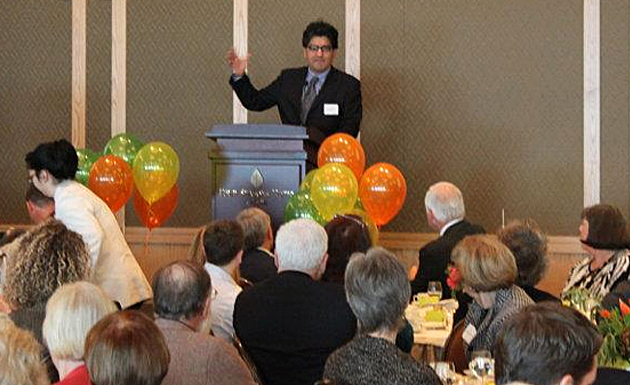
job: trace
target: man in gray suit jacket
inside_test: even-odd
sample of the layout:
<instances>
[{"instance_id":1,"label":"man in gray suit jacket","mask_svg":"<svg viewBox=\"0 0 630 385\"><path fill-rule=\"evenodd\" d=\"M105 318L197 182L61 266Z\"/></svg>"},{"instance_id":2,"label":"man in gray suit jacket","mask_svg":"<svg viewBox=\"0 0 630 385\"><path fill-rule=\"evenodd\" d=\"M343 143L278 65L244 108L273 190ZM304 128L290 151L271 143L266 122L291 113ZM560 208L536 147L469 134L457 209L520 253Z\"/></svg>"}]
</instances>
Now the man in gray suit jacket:
<instances>
[{"instance_id":1,"label":"man in gray suit jacket","mask_svg":"<svg viewBox=\"0 0 630 385\"><path fill-rule=\"evenodd\" d=\"M255 384L251 374L233 347L223 341L209 334L210 324L210 307L212 290L210 277L204 269L188 261L178 261L159 270L153 278L154 307L157 318L155 322L165 337L171 356L168 372L161 385L176 385L180 384L195 385L233 385L242 384L251 385Z\"/></svg>"}]
</instances>

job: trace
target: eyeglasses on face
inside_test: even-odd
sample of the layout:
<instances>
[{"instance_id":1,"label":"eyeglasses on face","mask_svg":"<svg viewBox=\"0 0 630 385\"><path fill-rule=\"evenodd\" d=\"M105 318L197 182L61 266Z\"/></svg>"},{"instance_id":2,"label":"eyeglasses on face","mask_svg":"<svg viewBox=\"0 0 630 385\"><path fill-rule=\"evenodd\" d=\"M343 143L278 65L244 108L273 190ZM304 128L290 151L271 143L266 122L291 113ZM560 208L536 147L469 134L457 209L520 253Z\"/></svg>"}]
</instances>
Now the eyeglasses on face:
<instances>
[{"instance_id":1,"label":"eyeglasses on face","mask_svg":"<svg viewBox=\"0 0 630 385\"><path fill-rule=\"evenodd\" d=\"M332 51L332 46L330 45L326 45L320 46L313 44L309 44L307 47L308 50L314 53L317 53L320 49L322 52L323 53L328 53Z\"/></svg>"}]
</instances>

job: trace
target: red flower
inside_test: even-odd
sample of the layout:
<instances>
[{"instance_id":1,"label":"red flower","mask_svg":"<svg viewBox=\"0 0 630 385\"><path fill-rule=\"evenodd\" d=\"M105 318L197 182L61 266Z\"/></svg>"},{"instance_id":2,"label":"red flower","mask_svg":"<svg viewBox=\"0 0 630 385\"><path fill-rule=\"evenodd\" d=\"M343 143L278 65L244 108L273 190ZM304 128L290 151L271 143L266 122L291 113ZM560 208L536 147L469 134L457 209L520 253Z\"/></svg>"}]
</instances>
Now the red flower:
<instances>
[{"instance_id":1,"label":"red flower","mask_svg":"<svg viewBox=\"0 0 630 385\"><path fill-rule=\"evenodd\" d=\"M629 306L626 304L620 299L619 300L619 304L622 315L625 316L630 313L630 306Z\"/></svg>"},{"instance_id":2,"label":"red flower","mask_svg":"<svg viewBox=\"0 0 630 385\"><path fill-rule=\"evenodd\" d=\"M461 274L457 268L455 267L451 267L446 281L448 286L451 290L455 290L458 289L460 281L461 281Z\"/></svg>"},{"instance_id":3,"label":"red flower","mask_svg":"<svg viewBox=\"0 0 630 385\"><path fill-rule=\"evenodd\" d=\"M609 310L603 309L601 310L600 311L600 316L606 319L610 318L611 314Z\"/></svg>"}]
</instances>

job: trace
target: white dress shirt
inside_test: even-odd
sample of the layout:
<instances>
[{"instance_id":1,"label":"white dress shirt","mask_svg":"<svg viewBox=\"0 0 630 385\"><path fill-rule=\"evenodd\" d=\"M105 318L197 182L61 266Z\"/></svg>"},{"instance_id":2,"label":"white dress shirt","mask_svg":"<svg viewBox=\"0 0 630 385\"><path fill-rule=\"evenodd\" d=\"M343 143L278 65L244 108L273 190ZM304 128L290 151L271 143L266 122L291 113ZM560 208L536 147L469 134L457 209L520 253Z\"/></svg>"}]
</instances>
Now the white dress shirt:
<instances>
[{"instance_id":1,"label":"white dress shirt","mask_svg":"<svg viewBox=\"0 0 630 385\"><path fill-rule=\"evenodd\" d=\"M220 267L206 262L204 265L205 270L209 273L213 289L217 291L217 296L211 302L211 318L212 328L214 335L232 343L234 334L233 319L234 304L238 295L242 290L230 275Z\"/></svg>"},{"instance_id":2,"label":"white dress shirt","mask_svg":"<svg viewBox=\"0 0 630 385\"><path fill-rule=\"evenodd\" d=\"M89 251L91 262L91 281L102 288L111 298L125 308L152 297L151 287L130 249L114 215L104 201L86 187L73 180L65 180L57 185L54 195L55 205L55 218L63 222L65 226L81 235Z\"/></svg>"}]
</instances>

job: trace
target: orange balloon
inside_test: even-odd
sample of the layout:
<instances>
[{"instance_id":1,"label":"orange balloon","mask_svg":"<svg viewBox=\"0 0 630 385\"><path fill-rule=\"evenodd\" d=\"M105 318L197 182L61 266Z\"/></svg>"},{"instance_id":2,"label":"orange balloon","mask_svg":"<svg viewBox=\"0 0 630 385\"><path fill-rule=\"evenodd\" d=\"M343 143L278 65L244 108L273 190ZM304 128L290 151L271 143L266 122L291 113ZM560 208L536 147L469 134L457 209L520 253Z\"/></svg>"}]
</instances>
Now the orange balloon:
<instances>
[{"instance_id":1,"label":"orange balloon","mask_svg":"<svg viewBox=\"0 0 630 385\"><path fill-rule=\"evenodd\" d=\"M324 140L318 152L318 168L328 163L340 163L344 164L351 169L358 181L363 173L365 165L365 153L360 143L350 135L342 133L338 133L331 136Z\"/></svg>"},{"instance_id":2,"label":"orange balloon","mask_svg":"<svg viewBox=\"0 0 630 385\"><path fill-rule=\"evenodd\" d=\"M404 177L400 171L394 166L387 163L377 163L369 168L364 172L359 185L359 195L365 210L373 220L377 226L381 226L392 220L397 214L403 206L406 196L406 182Z\"/></svg>"},{"instance_id":3,"label":"orange balloon","mask_svg":"<svg viewBox=\"0 0 630 385\"><path fill-rule=\"evenodd\" d=\"M150 230L163 224L174 212L177 206L179 197L179 190L177 185L174 185L167 194L152 204L149 204L143 197L137 189L135 189L133 203L135 211L143 224Z\"/></svg>"},{"instance_id":4,"label":"orange balloon","mask_svg":"<svg viewBox=\"0 0 630 385\"><path fill-rule=\"evenodd\" d=\"M122 208L127 201L131 197L133 190L133 174L129 165L120 157L113 155L106 155L98 159L93 165L90 171L88 183L88 187L107 204L110 209L115 212Z\"/></svg>"}]
</instances>

